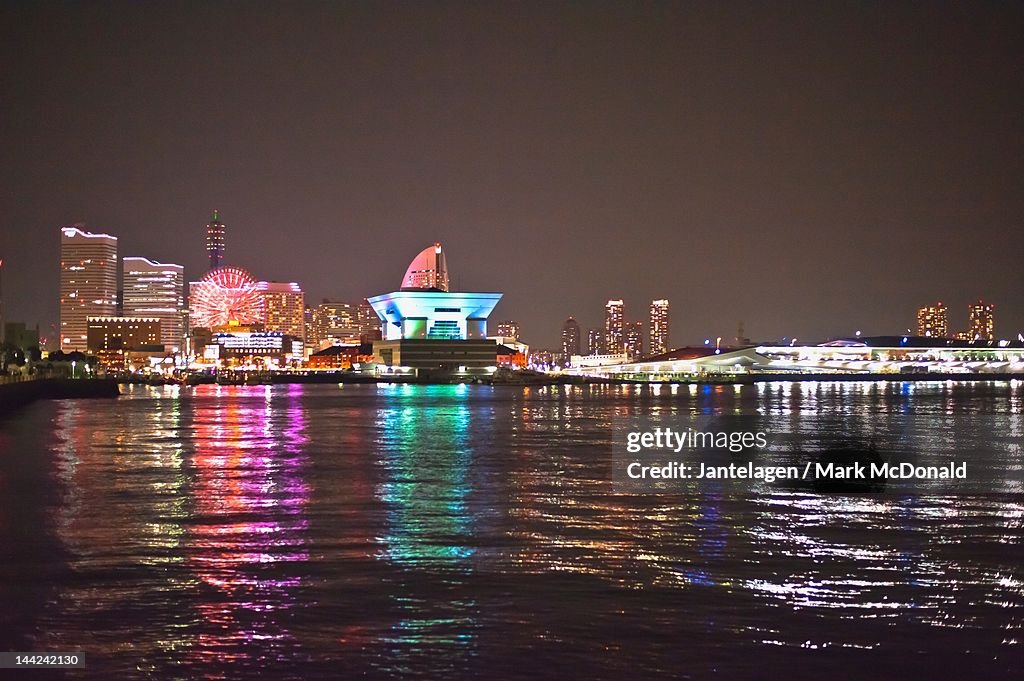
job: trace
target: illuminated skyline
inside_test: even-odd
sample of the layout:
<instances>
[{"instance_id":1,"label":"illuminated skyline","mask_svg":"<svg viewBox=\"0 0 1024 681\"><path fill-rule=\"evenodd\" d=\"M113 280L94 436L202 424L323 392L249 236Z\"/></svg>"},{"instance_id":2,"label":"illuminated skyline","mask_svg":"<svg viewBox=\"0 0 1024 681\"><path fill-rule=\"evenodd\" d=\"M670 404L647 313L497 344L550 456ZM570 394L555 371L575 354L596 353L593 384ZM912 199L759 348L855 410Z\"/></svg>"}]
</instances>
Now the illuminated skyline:
<instances>
[{"instance_id":1,"label":"illuminated skyline","mask_svg":"<svg viewBox=\"0 0 1024 681\"><path fill-rule=\"evenodd\" d=\"M671 319L673 346L733 337L740 319L751 339L904 332L921 302L941 298L956 312L981 295L999 305L998 333L1011 338L1024 331L1019 216L1024 213L1024 139L1019 134L1020 3L930 7L900 3L840 6L807 3L796 13L770 5L618 4L593 13L572 5L525 3L468 7L410 4L386 13L371 7L296 3L286 14L261 4L198 7L187 13L148 4L122 4L104 14L75 3L54 11L37 3L6 3L0 23L11 96L0 134L5 154L0 253L4 258L5 318L41 324L45 336L58 317L56 226L77 222L121 238L121 252L182 264L193 281L209 268L204 231L215 205L230 226L228 260L268 280L298 281L310 299L358 299L392 287L395 274L422 245L441 240L458 264L456 288L507 292L495 315L519 320L531 344L557 348L561 324L570 313L587 329L603 324L602 301L620 296L638 319L653 297L667 298L687 312Z\"/></svg>"}]
</instances>

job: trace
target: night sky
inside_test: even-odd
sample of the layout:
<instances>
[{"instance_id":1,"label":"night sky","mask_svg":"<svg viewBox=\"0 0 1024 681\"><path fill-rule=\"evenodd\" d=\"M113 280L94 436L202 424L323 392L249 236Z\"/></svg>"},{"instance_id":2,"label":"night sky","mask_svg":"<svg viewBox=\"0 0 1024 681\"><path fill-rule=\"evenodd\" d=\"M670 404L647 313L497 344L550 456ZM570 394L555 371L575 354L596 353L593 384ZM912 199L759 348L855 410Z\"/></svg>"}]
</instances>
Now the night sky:
<instances>
[{"instance_id":1,"label":"night sky","mask_svg":"<svg viewBox=\"0 0 1024 681\"><path fill-rule=\"evenodd\" d=\"M311 303L325 297L353 299L394 290L415 253L436 239L444 243L455 288L506 293L490 321L517 318L530 344L555 346L564 317L574 314L585 328L600 324L608 297L624 297L627 319L646 319L650 298L671 299L673 344L735 334L739 320L754 340L796 336L808 340L854 333L903 333L913 322L916 306L939 299L950 305L953 330L965 327L967 302L982 296L996 304L996 334L1013 338L1024 329L1021 263L1024 204L1024 3L530 3L380 3L58 4L5 1L0 9L0 240L7 319L56 323L59 226L79 222L120 237L120 253L185 264L187 280L205 272L204 228L215 207L227 225L227 261L262 279L299 281Z\"/></svg>"}]
</instances>

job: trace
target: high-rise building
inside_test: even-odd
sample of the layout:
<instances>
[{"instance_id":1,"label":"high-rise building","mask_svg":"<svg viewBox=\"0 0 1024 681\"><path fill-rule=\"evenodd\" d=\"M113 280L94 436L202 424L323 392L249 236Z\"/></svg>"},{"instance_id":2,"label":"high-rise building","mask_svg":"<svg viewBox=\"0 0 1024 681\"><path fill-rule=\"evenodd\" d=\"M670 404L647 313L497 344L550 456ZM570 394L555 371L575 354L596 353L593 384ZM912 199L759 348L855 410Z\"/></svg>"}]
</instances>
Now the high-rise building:
<instances>
[{"instance_id":1,"label":"high-rise building","mask_svg":"<svg viewBox=\"0 0 1024 681\"><path fill-rule=\"evenodd\" d=\"M642 321L626 322L624 333L624 352L629 356L633 358L643 357L644 353L644 325Z\"/></svg>"},{"instance_id":2,"label":"high-rise building","mask_svg":"<svg viewBox=\"0 0 1024 681\"><path fill-rule=\"evenodd\" d=\"M304 293L296 282L287 283L259 281L256 288L263 295L264 327L266 332L279 332L299 340L303 340L305 334L304 311Z\"/></svg>"},{"instance_id":3,"label":"high-rise building","mask_svg":"<svg viewBox=\"0 0 1024 681\"><path fill-rule=\"evenodd\" d=\"M426 248L417 255L410 264L403 279L401 290L411 289L416 290L435 290L447 292L449 288L449 281L445 255L439 242Z\"/></svg>"},{"instance_id":4,"label":"high-rise building","mask_svg":"<svg viewBox=\"0 0 1024 681\"><path fill-rule=\"evenodd\" d=\"M520 336L520 327L517 321L511 320L505 320L497 324L497 337L510 338L518 340Z\"/></svg>"},{"instance_id":5,"label":"high-rise building","mask_svg":"<svg viewBox=\"0 0 1024 681\"><path fill-rule=\"evenodd\" d=\"M983 340L990 341L994 340L994 305L990 303L986 303L982 300L980 300L969 305L969 313L968 336L970 340Z\"/></svg>"},{"instance_id":6,"label":"high-rise building","mask_svg":"<svg viewBox=\"0 0 1024 681\"><path fill-rule=\"evenodd\" d=\"M608 300L606 305L605 326L605 352L609 354L621 354L624 350L624 305L623 300L619 299Z\"/></svg>"},{"instance_id":7,"label":"high-rise building","mask_svg":"<svg viewBox=\"0 0 1024 681\"><path fill-rule=\"evenodd\" d=\"M568 364L571 360L572 356L580 354L581 346L581 337L579 324L571 315L565 322L562 329L562 357L563 363Z\"/></svg>"},{"instance_id":8,"label":"high-rise building","mask_svg":"<svg viewBox=\"0 0 1024 681\"><path fill-rule=\"evenodd\" d=\"M60 349L65 352L87 351L88 321L89 316L103 317L115 315L117 310L117 238L106 234L95 234L84 231L75 225L61 228L60 275Z\"/></svg>"},{"instance_id":9,"label":"high-rise building","mask_svg":"<svg viewBox=\"0 0 1024 681\"><path fill-rule=\"evenodd\" d=\"M947 307L941 302L920 308L917 313L917 335L920 336L938 338L946 338L948 335L948 322Z\"/></svg>"},{"instance_id":10,"label":"high-rise building","mask_svg":"<svg viewBox=\"0 0 1024 681\"><path fill-rule=\"evenodd\" d=\"M219 213L215 208L211 222L207 224L206 239L206 249L209 260L209 269L212 270L221 266L223 262L225 251L225 225L219 220Z\"/></svg>"},{"instance_id":11,"label":"high-rise building","mask_svg":"<svg viewBox=\"0 0 1024 681\"><path fill-rule=\"evenodd\" d=\"M587 354L591 356L605 354L604 330L599 328L595 328L588 331L587 342Z\"/></svg>"},{"instance_id":12,"label":"high-rise building","mask_svg":"<svg viewBox=\"0 0 1024 681\"><path fill-rule=\"evenodd\" d=\"M315 342L308 343L314 348L327 343L350 343L357 342L361 335L360 327L358 319L358 307L347 302L325 300L313 310L313 327L315 331ZM375 326L379 329L381 320L373 313L377 321Z\"/></svg>"},{"instance_id":13,"label":"high-rise building","mask_svg":"<svg viewBox=\"0 0 1024 681\"><path fill-rule=\"evenodd\" d=\"M122 261L123 303L123 314L128 317L156 318L160 320L161 342L167 352L174 353L184 350L185 327L184 270L182 265L155 262L143 257L124 257Z\"/></svg>"},{"instance_id":14,"label":"high-rise building","mask_svg":"<svg viewBox=\"0 0 1024 681\"><path fill-rule=\"evenodd\" d=\"M358 304L356 308L356 322L360 332L360 340L364 343L383 339L381 321L377 314L366 298L363 298Z\"/></svg>"},{"instance_id":15,"label":"high-rise building","mask_svg":"<svg viewBox=\"0 0 1024 681\"><path fill-rule=\"evenodd\" d=\"M669 348L669 302L666 298L651 301L649 324L649 344L650 354L654 356L667 352Z\"/></svg>"}]
</instances>

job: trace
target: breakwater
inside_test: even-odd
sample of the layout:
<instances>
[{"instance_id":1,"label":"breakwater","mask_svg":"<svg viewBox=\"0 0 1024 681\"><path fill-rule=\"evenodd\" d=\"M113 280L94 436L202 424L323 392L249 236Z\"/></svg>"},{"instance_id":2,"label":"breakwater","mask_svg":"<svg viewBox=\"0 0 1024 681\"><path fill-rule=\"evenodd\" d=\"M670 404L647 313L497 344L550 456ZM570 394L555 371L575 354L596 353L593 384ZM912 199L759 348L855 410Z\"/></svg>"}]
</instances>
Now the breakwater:
<instances>
[{"instance_id":1,"label":"breakwater","mask_svg":"<svg viewBox=\"0 0 1024 681\"><path fill-rule=\"evenodd\" d=\"M108 398L117 397L120 393L117 381L102 379L71 379L49 378L0 384L0 417L39 399L99 398Z\"/></svg>"}]
</instances>

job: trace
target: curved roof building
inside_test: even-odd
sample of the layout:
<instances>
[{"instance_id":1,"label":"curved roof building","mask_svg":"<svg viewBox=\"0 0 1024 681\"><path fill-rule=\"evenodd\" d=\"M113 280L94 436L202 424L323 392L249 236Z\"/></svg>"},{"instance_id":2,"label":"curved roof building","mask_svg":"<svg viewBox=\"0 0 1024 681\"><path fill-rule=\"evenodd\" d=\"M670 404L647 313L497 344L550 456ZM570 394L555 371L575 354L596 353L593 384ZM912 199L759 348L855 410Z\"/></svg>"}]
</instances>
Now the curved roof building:
<instances>
[{"instance_id":1,"label":"curved roof building","mask_svg":"<svg viewBox=\"0 0 1024 681\"><path fill-rule=\"evenodd\" d=\"M422 250L412 261L406 271L401 288L402 291L422 290L447 292L449 288L449 281L445 257L440 243L436 242Z\"/></svg>"},{"instance_id":2,"label":"curved roof building","mask_svg":"<svg viewBox=\"0 0 1024 681\"><path fill-rule=\"evenodd\" d=\"M422 339L453 340L486 339L486 320L501 297L502 293L484 293L450 292L446 259L440 243L434 243L421 251L412 261L407 269L399 291L372 297L367 300L383 323L382 334L384 340Z\"/></svg>"}]
</instances>

